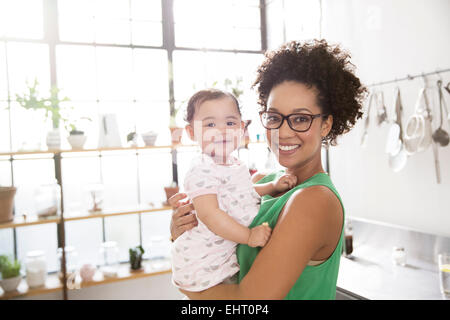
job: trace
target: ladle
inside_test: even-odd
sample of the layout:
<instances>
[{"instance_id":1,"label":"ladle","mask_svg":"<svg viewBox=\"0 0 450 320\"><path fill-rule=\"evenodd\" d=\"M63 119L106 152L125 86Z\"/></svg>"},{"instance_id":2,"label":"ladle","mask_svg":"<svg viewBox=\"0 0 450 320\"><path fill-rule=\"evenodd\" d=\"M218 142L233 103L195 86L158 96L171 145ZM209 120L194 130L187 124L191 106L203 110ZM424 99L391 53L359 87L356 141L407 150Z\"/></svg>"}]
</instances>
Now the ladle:
<instances>
[{"instance_id":1,"label":"ladle","mask_svg":"<svg viewBox=\"0 0 450 320\"><path fill-rule=\"evenodd\" d=\"M439 91L439 95L440 115L440 124L439 126L433 134L432 136L434 141L444 147L448 145L450 141L450 137L446 131L442 129L443 121L443 102L442 85L442 81L438 79L437 83Z\"/></svg>"}]
</instances>

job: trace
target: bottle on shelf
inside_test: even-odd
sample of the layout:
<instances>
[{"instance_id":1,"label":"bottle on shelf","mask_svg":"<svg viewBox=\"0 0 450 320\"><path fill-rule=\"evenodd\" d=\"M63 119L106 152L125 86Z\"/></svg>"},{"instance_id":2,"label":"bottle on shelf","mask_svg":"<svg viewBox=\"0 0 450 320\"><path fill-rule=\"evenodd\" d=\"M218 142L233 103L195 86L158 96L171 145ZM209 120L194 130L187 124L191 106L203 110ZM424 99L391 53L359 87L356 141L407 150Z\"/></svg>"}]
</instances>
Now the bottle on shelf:
<instances>
[{"instance_id":1,"label":"bottle on shelf","mask_svg":"<svg viewBox=\"0 0 450 320\"><path fill-rule=\"evenodd\" d=\"M345 222L344 235L345 242L344 243L344 255L349 258L352 257L353 249L353 227L350 220L346 220Z\"/></svg>"}]
</instances>

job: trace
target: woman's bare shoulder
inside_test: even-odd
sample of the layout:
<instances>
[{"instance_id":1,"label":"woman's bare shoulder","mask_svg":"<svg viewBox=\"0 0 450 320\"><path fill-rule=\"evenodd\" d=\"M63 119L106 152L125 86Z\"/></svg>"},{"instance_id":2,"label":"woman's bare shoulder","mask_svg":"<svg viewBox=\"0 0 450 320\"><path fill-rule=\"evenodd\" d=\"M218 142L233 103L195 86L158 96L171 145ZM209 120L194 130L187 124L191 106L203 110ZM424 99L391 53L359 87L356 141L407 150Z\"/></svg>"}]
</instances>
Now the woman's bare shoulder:
<instances>
[{"instance_id":1,"label":"woman's bare shoulder","mask_svg":"<svg viewBox=\"0 0 450 320\"><path fill-rule=\"evenodd\" d=\"M284 210L284 214L293 214L299 219L307 219L309 218L320 221L322 226L329 225L333 226L342 219L342 207L338 198L328 187L320 185L317 185L298 190L294 192L287 202Z\"/></svg>"}]
</instances>

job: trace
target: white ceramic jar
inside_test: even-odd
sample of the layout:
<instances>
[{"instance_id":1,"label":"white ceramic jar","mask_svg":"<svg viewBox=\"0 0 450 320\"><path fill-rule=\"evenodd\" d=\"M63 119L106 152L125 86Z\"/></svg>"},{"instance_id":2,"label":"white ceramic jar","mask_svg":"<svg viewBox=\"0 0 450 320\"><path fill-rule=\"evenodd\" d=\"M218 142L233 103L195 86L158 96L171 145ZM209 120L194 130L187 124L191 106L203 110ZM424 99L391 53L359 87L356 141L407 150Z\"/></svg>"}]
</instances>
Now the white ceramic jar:
<instances>
[{"instance_id":1,"label":"white ceramic jar","mask_svg":"<svg viewBox=\"0 0 450 320\"><path fill-rule=\"evenodd\" d=\"M47 265L44 251L38 250L34 250L36 251L31 251L27 253L26 258L26 281L29 287L32 288L44 286L46 281L47 275Z\"/></svg>"}]
</instances>

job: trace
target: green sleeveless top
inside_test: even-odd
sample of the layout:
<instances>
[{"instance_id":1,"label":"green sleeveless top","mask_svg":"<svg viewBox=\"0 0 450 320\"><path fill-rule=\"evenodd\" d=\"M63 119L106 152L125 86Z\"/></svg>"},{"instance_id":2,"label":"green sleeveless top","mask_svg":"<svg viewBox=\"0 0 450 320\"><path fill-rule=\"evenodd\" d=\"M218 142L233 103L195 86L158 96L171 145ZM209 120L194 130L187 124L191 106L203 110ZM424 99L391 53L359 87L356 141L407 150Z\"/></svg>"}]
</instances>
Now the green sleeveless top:
<instances>
[{"instance_id":1,"label":"green sleeveless top","mask_svg":"<svg viewBox=\"0 0 450 320\"><path fill-rule=\"evenodd\" d=\"M288 300L296 300L300 299L311 300L328 300L335 299L336 291L336 285L340 261L343 239L343 227L341 231L341 236L337 246L331 256L324 262L316 266L306 266L294 285L285 298ZM266 221L272 229L275 227L279 214L287 201L296 190L316 185L322 185L327 187L336 195L340 202L344 213L342 201L329 176L325 173L318 173L292 189L280 197L272 197L268 195L262 197L260 210L248 228L251 228L261 224ZM240 265L239 282L242 280L249 270L261 248L254 248L240 243L237 248L237 257ZM267 183L284 174L284 170L266 176L256 183Z\"/></svg>"}]
</instances>

